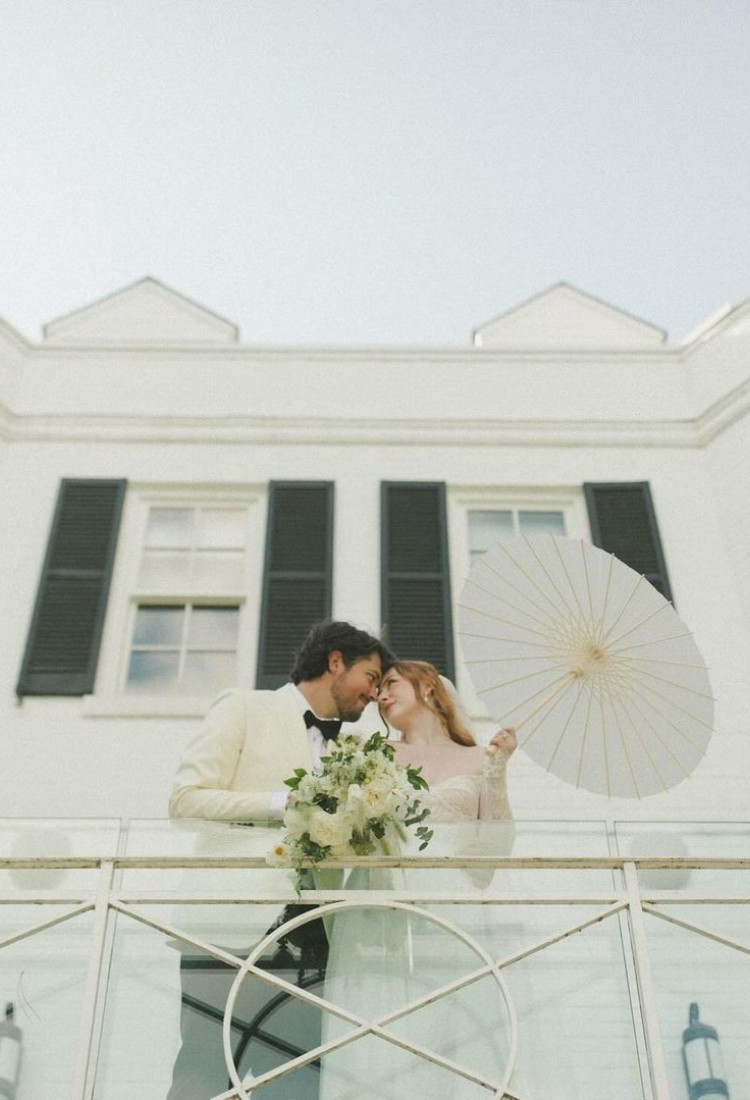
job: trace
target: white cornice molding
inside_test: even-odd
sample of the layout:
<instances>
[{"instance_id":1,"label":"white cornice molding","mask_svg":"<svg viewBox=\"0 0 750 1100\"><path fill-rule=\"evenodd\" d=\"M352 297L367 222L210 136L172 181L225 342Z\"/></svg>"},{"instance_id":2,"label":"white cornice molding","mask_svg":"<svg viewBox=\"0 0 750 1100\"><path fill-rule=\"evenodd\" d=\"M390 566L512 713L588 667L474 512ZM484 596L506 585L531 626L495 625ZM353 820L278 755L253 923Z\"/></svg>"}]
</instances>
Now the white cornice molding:
<instances>
[{"instance_id":1,"label":"white cornice molding","mask_svg":"<svg viewBox=\"0 0 750 1100\"><path fill-rule=\"evenodd\" d=\"M488 347L381 347L377 346L341 347L214 345L200 345L187 342L183 345L135 344L127 346L112 344L64 346L28 345L27 352L29 361L52 364L76 360L87 363L105 358L113 365L138 359L156 364L184 363L188 356L190 365L216 361L245 362L249 367L264 366L272 361L285 360L289 363L349 363L353 368L363 363L381 362L390 366L399 362L471 366L496 362L514 365L532 363L575 365L603 363L662 364L672 365L680 359L682 348L676 347L647 349L567 348L561 349L539 348L504 349Z\"/></svg>"},{"instance_id":2,"label":"white cornice molding","mask_svg":"<svg viewBox=\"0 0 750 1100\"><path fill-rule=\"evenodd\" d=\"M8 442L104 442L225 445L440 446L474 447L483 446L560 447L657 447L702 448L750 412L750 379L694 419L620 420L544 420L460 419L377 421L370 419L355 420L269 417L170 417L39 415L15 416L0 404L0 433Z\"/></svg>"}]
</instances>

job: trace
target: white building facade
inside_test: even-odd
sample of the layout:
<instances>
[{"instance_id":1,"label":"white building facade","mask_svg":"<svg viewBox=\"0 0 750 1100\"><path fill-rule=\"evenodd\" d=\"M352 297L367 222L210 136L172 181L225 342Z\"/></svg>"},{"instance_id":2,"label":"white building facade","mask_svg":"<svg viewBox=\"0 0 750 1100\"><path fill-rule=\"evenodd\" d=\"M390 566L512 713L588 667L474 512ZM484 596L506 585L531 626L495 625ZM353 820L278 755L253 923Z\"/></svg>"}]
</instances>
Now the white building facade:
<instances>
[{"instance_id":1,"label":"white building facade","mask_svg":"<svg viewBox=\"0 0 750 1100\"><path fill-rule=\"evenodd\" d=\"M46 326L42 342L32 345L6 324L0 327L0 486L5 568L0 587L3 628L0 680L2 816L9 821L6 854L34 854L16 841L26 819L163 819L176 762L212 697L225 685L271 686L284 681L294 646L312 620L332 615L378 633L382 625L400 655L431 659L455 680L481 734L493 729L462 665L455 606L473 556L510 534L547 531L600 544L645 575L673 600L708 663L716 703L716 728L705 757L691 777L669 791L640 800L610 799L570 787L516 752L509 767L510 797L517 822L547 822L544 834L580 837L603 822L603 854L617 821L621 837L671 835L659 855L693 854L687 835L702 836L696 855L746 857L750 763L750 514L744 501L750 481L750 301L723 311L679 346L668 345L663 332L562 283L477 330L466 349L260 348L241 343L235 326L151 278ZM665 1084L642 1084L642 1096L681 1096L676 1047ZM731 988L721 1039L743 1031L739 989ZM104 1100L131 1095L120 1078L106 1086L73 1084ZM556 1095L601 1096L582 1078L574 1076ZM714 822L729 840L723 852L710 847ZM750 1063L732 1070L750 1089ZM587 855L572 839L564 854ZM520 1096L545 1096L541 1083Z\"/></svg>"}]
</instances>

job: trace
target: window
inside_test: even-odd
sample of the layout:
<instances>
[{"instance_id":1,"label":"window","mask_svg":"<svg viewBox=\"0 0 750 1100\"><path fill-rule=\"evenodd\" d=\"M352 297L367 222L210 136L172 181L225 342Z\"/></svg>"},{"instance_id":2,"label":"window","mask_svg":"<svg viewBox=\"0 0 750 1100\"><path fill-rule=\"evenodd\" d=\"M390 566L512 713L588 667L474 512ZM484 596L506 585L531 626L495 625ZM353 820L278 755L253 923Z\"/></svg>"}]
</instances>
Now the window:
<instances>
[{"instance_id":1,"label":"window","mask_svg":"<svg viewBox=\"0 0 750 1100\"><path fill-rule=\"evenodd\" d=\"M531 536L546 533L563 536L566 534L564 510L508 509L481 510L470 509L467 514L470 557L472 563L497 542L521 535Z\"/></svg>"},{"instance_id":2,"label":"window","mask_svg":"<svg viewBox=\"0 0 750 1100\"><path fill-rule=\"evenodd\" d=\"M141 605L137 607L127 680L127 690L145 694L214 693L235 682L239 611L239 606L214 606L191 603L183 605Z\"/></svg>"},{"instance_id":3,"label":"window","mask_svg":"<svg viewBox=\"0 0 750 1100\"><path fill-rule=\"evenodd\" d=\"M187 506L153 504L148 509L132 604L130 642L124 688L127 693L146 695L211 695L236 683L240 609L243 599L245 555L247 536L247 507L219 507L212 503Z\"/></svg>"}]
</instances>

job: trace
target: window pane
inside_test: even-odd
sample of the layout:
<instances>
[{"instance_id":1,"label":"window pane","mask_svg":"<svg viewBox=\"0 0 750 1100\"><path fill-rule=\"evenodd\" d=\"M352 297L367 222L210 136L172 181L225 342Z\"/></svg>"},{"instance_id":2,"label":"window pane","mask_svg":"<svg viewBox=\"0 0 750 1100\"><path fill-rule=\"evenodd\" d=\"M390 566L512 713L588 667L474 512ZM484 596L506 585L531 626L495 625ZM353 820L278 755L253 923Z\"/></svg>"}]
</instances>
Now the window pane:
<instances>
[{"instance_id":1,"label":"window pane","mask_svg":"<svg viewBox=\"0 0 750 1100\"><path fill-rule=\"evenodd\" d=\"M138 587L149 589L157 589L166 593L181 589L190 580L190 570L192 558L188 550L181 551L145 550L142 559L138 577Z\"/></svg>"},{"instance_id":2,"label":"window pane","mask_svg":"<svg viewBox=\"0 0 750 1100\"><path fill-rule=\"evenodd\" d=\"M183 692L191 694L214 694L225 688L234 686L237 680L236 653L187 653L185 661L183 683Z\"/></svg>"},{"instance_id":3,"label":"window pane","mask_svg":"<svg viewBox=\"0 0 750 1100\"><path fill-rule=\"evenodd\" d=\"M218 552L210 551L202 551L195 554L191 578L191 591L207 595L216 594L235 594L242 589L243 571L244 565L242 552L227 550Z\"/></svg>"},{"instance_id":4,"label":"window pane","mask_svg":"<svg viewBox=\"0 0 750 1100\"><path fill-rule=\"evenodd\" d=\"M170 694L176 692L179 661L178 652L133 652L131 656L127 685L130 691L148 694Z\"/></svg>"},{"instance_id":5,"label":"window pane","mask_svg":"<svg viewBox=\"0 0 750 1100\"><path fill-rule=\"evenodd\" d=\"M197 544L198 548L217 548L240 549L244 547L245 539L246 509L210 509L202 510L198 516Z\"/></svg>"},{"instance_id":6,"label":"window pane","mask_svg":"<svg viewBox=\"0 0 750 1100\"><path fill-rule=\"evenodd\" d=\"M529 535L548 533L565 536L564 514L558 511L520 511L519 516L521 533Z\"/></svg>"},{"instance_id":7,"label":"window pane","mask_svg":"<svg viewBox=\"0 0 750 1100\"><path fill-rule=\"evenodd\" d=\"M184 612L184 607L170 606L163 607L150 606L138 608L134 636L134 645L163 646L174 646L180 644Z\"/></svg>"},{"instance_id":8,"label":"window pane","mask_svg":"<svg viewBox=\"0 0 750 1100\"><path fill-rule=\"evenodd\" d=\"M472 510L468 512L469 522L469 543L472 556L484 553L496 542L511 538L514 533L512 512L508 510L476 511Z\"/></svg>"},{"instance_id":9,"label":"window pane","mask_svg":"<svg viewBox=\"0 0 750 1100\"><path fill-rule=\"evenodd\" d=\"M193 607L188 632L187 648L236 648L239 611L237 607L204 607Z\"/></svg>"},{"instance_id":10,"label":"window pane","mask_svg":"<svg viewBox=\"0 0 750 1100\"><path fill-rule=\"evenodd\" d=\"M194 520L194 508L166 508L156 507L150 508L147 527L145 545L149 547L182 547L187 548L191 545Z\"/></svg>"}]
</instances>

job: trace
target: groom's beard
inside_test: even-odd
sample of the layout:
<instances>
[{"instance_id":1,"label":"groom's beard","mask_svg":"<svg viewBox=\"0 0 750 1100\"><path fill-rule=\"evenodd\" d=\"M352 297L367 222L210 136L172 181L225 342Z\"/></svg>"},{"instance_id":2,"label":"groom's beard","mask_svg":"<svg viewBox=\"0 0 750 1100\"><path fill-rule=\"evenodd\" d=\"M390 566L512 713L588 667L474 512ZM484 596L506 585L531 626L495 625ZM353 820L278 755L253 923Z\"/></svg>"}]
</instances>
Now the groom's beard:
<instances>
[{"instance_id":1,"label":"groom's beard","mask_svg":"<svg viewBox=\"0 0 750 1100\"><path fill-rule=\"evenodd\" d=\"M348 671L340 674L331 684L331 694L336 706L339 718L345 722L355 722L359 720L366 705L367 701L363 701L361 694L355 691L347 684Z\"/></svg>"}]
</instances>

